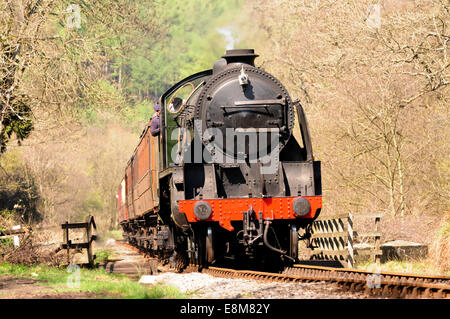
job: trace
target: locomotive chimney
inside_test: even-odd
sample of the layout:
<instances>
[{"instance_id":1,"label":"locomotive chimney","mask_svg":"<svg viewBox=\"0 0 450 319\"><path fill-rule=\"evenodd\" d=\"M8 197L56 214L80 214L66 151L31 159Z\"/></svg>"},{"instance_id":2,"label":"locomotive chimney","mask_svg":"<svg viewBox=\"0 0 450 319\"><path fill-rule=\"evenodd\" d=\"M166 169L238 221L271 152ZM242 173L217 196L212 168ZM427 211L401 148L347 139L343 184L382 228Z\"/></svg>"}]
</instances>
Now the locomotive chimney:
<instances>
[{"instance_id":1,"label":"locomotive chimney","mask_svg":"<svg viewBox=\"0 0 450 319\"><path fill-rule=\"evenodd\" d=\"M221 57L226 60L227 64L234 63L243 63L248 64L252 66L254 66L254 59L260 55L254 53L254 49L235 49L233 50L226 50L226 51L225 55Z\"/></svg>"},{"instance_id":2,"label":"locomotive chimney","mask_svg":"<svg viewBox=\"0 0 450 319\"><path fill-rule=\"evenodd\" d=\"M254 53L254 49L235 49L233 50L226 50L225 56L224 54L221 59L217 60L214 64L213 69L213 74L217 74L224 70L229 64L234 63L239 63L246 64L250 65L254 67L254 59L260 55Z\"/></svg>"}]
</instances>

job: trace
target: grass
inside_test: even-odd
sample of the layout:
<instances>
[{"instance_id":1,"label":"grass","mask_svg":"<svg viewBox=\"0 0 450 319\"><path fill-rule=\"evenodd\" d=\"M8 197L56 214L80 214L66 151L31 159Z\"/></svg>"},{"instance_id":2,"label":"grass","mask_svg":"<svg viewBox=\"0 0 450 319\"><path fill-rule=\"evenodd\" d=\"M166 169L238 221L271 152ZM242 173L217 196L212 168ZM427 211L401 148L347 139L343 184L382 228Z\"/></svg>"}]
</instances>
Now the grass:
<instances>
[{"instance_id":1,"label":"grass","mask_svg":"<svg viewBox=\"0 0 450 319\"><path fill-rule=\"evenodd\" d=\"M30 266L16 265L5 263L0 264L0 276L13 276L23 278L31 278L39 281L39 285L48 286L59 292L89 292L97 295L101 298L147 299L176 299L187 298L176 287L161 284L152 286L145 286L133 281L124 275L116 274L111 274L102 269L78 269L70 272L69 269L50 267L43 265ZM69 284L77 284L77 276L79 279L79 286L74 288ZM79 270L79 276L76 275Z\"/></svg>"},{"instance_id":2,"label":"grass","mask_svg":"<svg viewBox=\"0 0 450 319\"><path fill-rule=\"evenodd\" d=\"M366 262L358 263L355 268L370 271L378 271L406 273L412 274L433 275L445 275L450 276L450 270L443 273L436 269L431 265L429 261L425 260L421 261L420 260L416 261L388 261L379 265L381 269L378 269L376 263L370 262Z\"/></svg>"},{"instance_id":3,"label":"grass","mask_svg":"<svg viewBox=\"0 0 450 319\"><path fill-rule=\"evenodd\" d=\"M380 265L381 271L385 271L420 274L427 275L443 275L450 276L450 214L447 213L443 218L439 228L433 237L432 243L429 246L428 253L428 257L420 260L396 261L389 261ZM359 269L374 271L378 270L376 264L369 262L360 263L355 266Z\"/></svg>"},{"instance_id":4,"label":"grass","mask_svg":"<svg viewBox=\"0 0 450 319\"><path fill-rule=\"evenodd\" d=\"M13 239L11 238L0 238L0 246L3 246L3 248L11 248L13 245Z\"/></svg>"},{"instance_id":5,"label":"grass","mask_svg":"<svg viewBox=\"0 0 450 319\"><path fill-rule=\"evenodd\" d=\"M100 249L95 252L96 259L95 257L95 262L102 263L106 263L110 258L113 254L113 251L108 249Z\"/></svg>"}]
</instances>

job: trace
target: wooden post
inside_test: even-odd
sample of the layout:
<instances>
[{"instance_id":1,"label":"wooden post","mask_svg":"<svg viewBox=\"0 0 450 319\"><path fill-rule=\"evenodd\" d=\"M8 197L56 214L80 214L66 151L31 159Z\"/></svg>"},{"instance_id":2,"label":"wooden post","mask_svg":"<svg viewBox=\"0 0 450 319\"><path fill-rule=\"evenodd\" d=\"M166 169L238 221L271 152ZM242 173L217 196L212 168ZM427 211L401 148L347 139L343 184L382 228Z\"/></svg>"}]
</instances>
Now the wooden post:
<instances>
[{"instance_id":1,"label":"wooden post","mask_svg":"<svg viewBox=\"0 0 450 319\"><path fill-rule=\"evenodd\" d=\"M381 239L378 233L379 231L380 216L376 216L375 219L375 234L376 232L375 241L375 248L376 252L374 258L375 256L375 260L377 267L378 270L380 266L381 257L378 253L380 249L380 243Z\"/></svg>"},{"instance_id":2,"label":"wooden post","mask_svg":"<svg viewBox=\"0 0 450 319\"><path fill-rule=\"evenodd\" d=\"M67 227L63 228L63 243L66 244L67 254L67 263L70 264L70 247L69 234L68 221L65 222L66 226Z\"/></svg>"},{"instance_id":3,"label":"wooden post","mask_svg":"<svg viewBox=\"0 0 450 319\"><path fill-rule=\"evenodd\" d=\"M92 224L92 217L90 216L88 216L87 228L86 229L87 238L88 248L87 247L88 262L91 267L94 265L94 260L92 252L92 228L91 230Z\"/></svg>"},{"instance_id":4,"label":"wooden post","mask_svg":"<svg viewBox=\"0 0 450 319\"><path fill-rule=\"evenodd\" d=\"M95 255L93 253L93 241L97 239L96 233L96 225L93 216L88 216L87 222L79 223L69 223L67 220L64 224L60 224L63 230L63 243L60 249L67 249L67 256L68 264L70 264L70 249L74 248L75 250L86 249L87 251L89 266L93 266L94 264ZM71 240L69 238L69 233L70 229L84 229L86 233L86 242L79 242L71 243Z\"/></svg>"},{"instance_id":5,"label":"wooden post","mask_svg":"<svg viewBox=\"0 0 450 319\"><path fill-rule=\"evenodd\" d=\"M349 254L348 255L348 268L353 268L354 264L354 260L353 241L353 235L354 237L353 228L353 217L351 213L349 213L347 221L348 226L347 229L348 233L348 237L347 246Z\"/></svg>"},{"instance_id":6,"label":"wooden post","mask_svg":"<svg viewBox=\"0 0 450 319\"><path fill-rule=\"evenodd\" d=\"M18 235L14 235L16 236L13 236L13 239L14 247L19 247L20 245L20 240ZM21 225L17 225L10 228L14 231L15 230L19 230L21 229Z\"/></svg>"}]
</instances>

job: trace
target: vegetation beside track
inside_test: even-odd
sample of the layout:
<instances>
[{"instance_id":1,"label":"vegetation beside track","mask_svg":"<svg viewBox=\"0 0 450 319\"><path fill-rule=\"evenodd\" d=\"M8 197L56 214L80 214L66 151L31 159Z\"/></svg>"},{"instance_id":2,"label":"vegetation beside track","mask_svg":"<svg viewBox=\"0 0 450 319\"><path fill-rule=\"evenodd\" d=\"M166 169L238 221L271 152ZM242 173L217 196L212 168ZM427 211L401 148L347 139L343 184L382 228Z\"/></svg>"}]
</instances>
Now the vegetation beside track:
<instances>
[{"instance_id":1,"label":"vegetation beside track","mask_svg":"<svg viewBox=\"0 0 450 319\"><path fill-rule=\"evenodd\" d=\"M420 260L396 261L389 261L380 265L380 271L410 273L426 275L445 275L450 276L450 220L443 219L438 230L433 236L433 240L431 245L429 245L428 258ZM378 271L376 263L370 262L362 262L356 265L356 268L371 271Z\"/></svg>"},{"instance_id":2,"label":"vegetation beside track","mask_svg":"<svg viewBox=\"0 0 450 319\"><path fill-rule=\"evenodd\" d=\"M112 251L108 249L103 249L96 251L95 255L96 255L95 261L99 263L104 263L108 261L113 254L113 251Z\"/></svg>"},{"instance_id":3,"label":"vegetation beside track","mask_svg":"<svg viewBox=\"0 0 450 319\"><path fill-rule=\"evenodd\" d=\"M389 272L407 273L411 274L426 275L445 275L450 276L450 271L441 272L437 269L427 260L418 260L416 261L390 261L381 264L379 269L377 268L377 264L373 262L363 262L356 265L356 268L359 269L374 272L378 271Z\"/></svg>"},{"instance_id":4,"label":"vegetation beside track","mask_svg":"<svg viewBox=\"0 0 450 319\"><path fill-rule=\"evenodd\" d=\"M80 269L79 278L79 287L71 289L68 283L74 272L70 272L65 268L50 267L43 265L29 266L15 265L4 263L0 265L0 283L3 276L13 276L19 278L35 279L37 285L50 287L55 291L63 293L66 292L88 292L99 296L99 298L117 298L140 299L174 299L187 298L176 287L159 284L151 286L145 286L138 283L123 275L108 273L102 269Z\"/></svg>"}]
</instances>

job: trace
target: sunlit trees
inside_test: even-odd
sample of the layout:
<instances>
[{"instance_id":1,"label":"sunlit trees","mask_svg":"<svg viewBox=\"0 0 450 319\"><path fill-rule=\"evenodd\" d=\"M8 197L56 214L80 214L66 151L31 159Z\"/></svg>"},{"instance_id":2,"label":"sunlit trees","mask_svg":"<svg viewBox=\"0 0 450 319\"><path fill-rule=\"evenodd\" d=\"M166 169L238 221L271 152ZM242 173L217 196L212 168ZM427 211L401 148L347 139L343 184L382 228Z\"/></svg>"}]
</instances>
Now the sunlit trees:
<instances>
[{"instance_id":1,"label":"sunlit trees","mask_svg":"<svg viewBox=\"0 0 450 319\"><path fill-rule=\"evenodd\" d=\"M371 17L373 5L370 1L299 1L253 2L253 10L258 16L266 41L258 50L264 60L263 64L287 84L294 96L300 97L310 120L315 153L323 162L324 192L330 208L357 211L379 211L402 215L410 213L437 212L448 206L448 180L449 172L446 158L448 153L448 118L450 66L449 62L450 32L450 7L448 1L384 1L379 6L380 17Z\"/></svg>"},{"instance_id":2,"label":"sunlit trees","mask_svg":"<svg viewBox=\"0 0 450 319\"><path fill-rule=\"evenodd\" d=\"M30 208L43 216L45 223L57 223L66 220L76 221L84 218L86 214L94 214L103 228L115 225L115 194L127 161L131 155L143 126L153 113L153 104L162 92L185 76L211 67L213 62L225 51L225 39L215 29L228 24L239 11L240 1L189 1L117 0L113 1L81 0L5 0L0 2L0 156L4 157L0 171L17 153L16 165L8 171L10 176L20 176L27 172L27 182L17 184L18 191L30 184L32 192L15 192L7 174L0 174L0 190L7 190L0 194L5 208L17 215ZM23 205L23 209L13 209L18 197L13 194L32 194L32 205ZM22 146L18 147L16 141L21 141Z\"/></svg>"}]
</instances>

